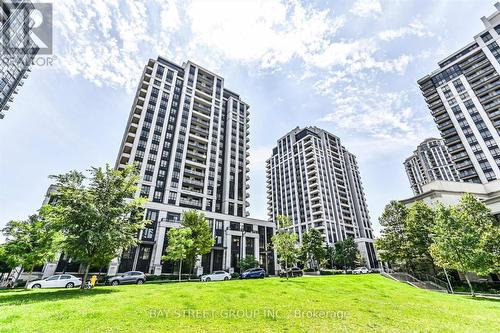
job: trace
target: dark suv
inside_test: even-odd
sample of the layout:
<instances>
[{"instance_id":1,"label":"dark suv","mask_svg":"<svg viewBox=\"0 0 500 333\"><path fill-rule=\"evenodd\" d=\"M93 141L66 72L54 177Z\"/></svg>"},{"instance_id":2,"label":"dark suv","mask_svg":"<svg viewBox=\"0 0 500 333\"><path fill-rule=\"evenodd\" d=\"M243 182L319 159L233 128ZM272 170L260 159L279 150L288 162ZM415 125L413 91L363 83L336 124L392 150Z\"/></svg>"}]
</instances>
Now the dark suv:
<instances>
[{"instance_id":1,"label":"dark suv","mask_svg":"<svg viewBox=\"0 0 500 333\"><path fill-rule=\"evenodd\" d=\"M146 282L146 277L144 273L143 272L135 271L124 272L123 274L114 276L107 279L106 284L106 285L110 285L115 286L122 284L142 284Z\"/></svg>"},{"instance_id":2,"label":"dark suv","mask_svg":"<svg viewBox=\"0 0 500 333\"><path fill-rule=\"evenodd\" d=\"M264 278L266 273L265 274L265 270L261 268L251 268L253 269L249 269L242 273L240 278L242 279L257 278Z\"/></svg>"}]
</instances>

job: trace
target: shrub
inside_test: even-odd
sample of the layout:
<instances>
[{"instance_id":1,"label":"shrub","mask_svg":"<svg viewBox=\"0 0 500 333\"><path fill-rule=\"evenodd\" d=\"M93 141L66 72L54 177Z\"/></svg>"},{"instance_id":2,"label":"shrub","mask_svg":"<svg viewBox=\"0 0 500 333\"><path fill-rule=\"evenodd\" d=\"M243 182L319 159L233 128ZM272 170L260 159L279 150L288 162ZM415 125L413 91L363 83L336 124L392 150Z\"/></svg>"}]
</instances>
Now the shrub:
<instances>
[{"instance_id":1,"label":"shrub","mask_svg":"<svg viewBox=\"0 0 500 333\"><path fill-rule=\"evenodd\" d=\"M178 280L178 274L162 274L160 275L147 275L147 280L150 281L165 281ZM188 280L189 276L189 274L181 274L181 279L184 280ZM190 280L196 280L200 278L196 274L192 274L190 278L192 279Z\"/></svg>"},{"instance_id":2,"label":"shrub","mask_svg":"<svg viewBox=\"0 0 500 333\"><path fill-rule=\"evenodd\" d=\"M338 270L335 269L331 270L320 270L320 275L332 275L343 274L343 271L342 270Z\"/></svg>"},{"instance_id":3,"label":"shrub","mask_svg":"<svg viewBox=\"0 0 500 333\"><path fill-rule=\"evenodd\" d=\"M237 272L235 272L231 274L232 279L238 279L240 276L241 275Z\"/></svg>"}]
</instances>

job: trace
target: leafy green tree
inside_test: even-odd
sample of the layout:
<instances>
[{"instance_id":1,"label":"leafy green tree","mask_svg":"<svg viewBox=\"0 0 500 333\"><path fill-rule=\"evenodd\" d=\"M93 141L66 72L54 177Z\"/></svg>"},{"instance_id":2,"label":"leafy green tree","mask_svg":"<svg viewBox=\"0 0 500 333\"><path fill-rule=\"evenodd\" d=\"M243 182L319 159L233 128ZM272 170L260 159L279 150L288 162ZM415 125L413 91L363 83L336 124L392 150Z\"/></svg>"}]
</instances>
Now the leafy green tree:
<instances>
[{"instance_id":1,"label":"leafy green tree","mask_svg":"<svg viewBox=\"0 0 500 333\"><path fill-rule=\"evenodd\" d=\"M493 272L498 268L497 264L499 251L494 239L499 235L495 220L490 211L483 203L470 194L464 194L457 206L447 207L442 205L438 207L433 233L433 243L430 249L432 257L440 267L457 270L464 274L472 295L475 296L473 288L466 273L473 272L483 275Z\"/></svg>"},{"instance_id":2,"label":"leafy green tree","mask_svg":"<svg viewBox=\"0 0 500 333\"><path fill-rule=\"evenodd\" d=\"M181 281L182 267L182 263L187 257L188 259L189 252L192 247L194 242L192 238L192 233L191 229L186 227L180 228L173 228L168 231L167 236L168 240L168 244L166 253L161 259L166 260L179 261L179 281Z\"/></svg>"},{"instance_id":3,"label":"leafy green tree","mask_svg":"<svg viewBox=\"0 0 500 333\"><path fill-rule=\"evenodd\" d=\"M325 250L325 259L328 263L329 264L331 269L333 269L335 265L335 247L328 244L327 243Z\"/></svg>"},{"instance_id":4,"label":"leafy green tree","mask_svg":"<svg viewBox=\"0 0 500 333\"><path fill-rule=\"evenodd\" d=\"M10 265L10 264L7 257L4 245L0 245L0 280L1 282L3 277L6 273L8 274L14 267Z\"/></svg>"},{"instance_id":5,"label":"leafy green tree","mask_svg":"<svg viewBox=\"0 0 500 333\"><path fill-rule=\"evenodd\" d=\"M183 212L181 223L182 227L190 228L191 232L192 246L188 250L187 259L189 260L190 268L191 273L194 263L194 261L198 255L202 255L210 252L215 242L215 238L213 236L207 220L202 212L198 213L195 209Z\"/></svg>"},{"instance_id":6,"label":"leafy green tree","mask_svg":"<svg viewBox=\"0 0 500 333\"><path fill-rule=\"evenodd\" d=\"M345 239L346 240L335 242L335 260L338 266L342 267L346 273L348 267L353 268L356 262L357 256L359 253L356 245L352 236Z\"/></svg>"},{"instance_id":7,"label":"leafy green tree","mask_svg":"<svg viewBox=\"0 0 500 333\"><path fill-rule=\"evenodd\" d=\"M63 244L63 250L67 255L85 265L84 281L86 281L90 266L101 265L104 261L108 263L122 251L136 244L138 232L145 226L146 222L143 218L145 198L133 198L137 190L136 184L139 180L136 168L130 164L121 170L114 170L107 165L103 168L92 168L88 179L83 173L74 171L61 175L50 177L56 180L57 191L53 194L55 199L53 205L47 205L42 208L42 215L48 220L52 221L61 231L64 237Z\"/></svg>"},{"instance_id":8,"label":"leafy green tree","mask_svg":"<svg viewBox=\"0 0 500 333\"><path fill-rule=\"evenodd\" d=\"M54 260L57 253L60 248L61 234L55 229L51 223L43 219L38 215L32 215L25 221L9 221L3 230L3 233L8 241L2 246L4 254L9 266L21 266L26 269L29 269L29 277L26 282L26 286L29 283L34 267L45 263Z\"/></svg>"},{"instance_id":9,"label":"leafy green tree","mask_svg":"<svg viewBox=\"0 0 500 333\"><path fill-rule=\"evenodd\" d=\"M430 266L436 275L436 271L433 259L430 253L430 247L432 243L432 234L431 230L435 222L435 214L434 210L422 201L416 201L409 209L406 217L404 233L406 242L403 248L406 257L410 259L414 269L426 270Z\"/></svg>"},{"instance_id":10,"label":"leafy green tree","mask_svg":"<svg viewBox=\"0 0 500 333\"><path fill-rule=\"evenodd\" d=\"M287 281L289 277L288 274L288 264L296 261L297 257L297 236L292 232L287 231L286 228L291 226L291 220L287 217L281 215L277 217L277 230L275 234L272 238L272 243L275 250L278 256L279 261L284 264L286 275Z\"/></svg>"},{"instance_id":11,"label":"leafy green tree","mask_svg":"<svg viewBox=\"0 0 500 333\"><path fill-rule=\"evenodd\" d=\"M318 269L320 262L324 259L325 255L325 250L323 247L323 240L321 232L316 229L311 229L302 235L302 244L301 248L302 256L308 264L310 268L314 269Z\"/></svg>"},{"instance_id":12,"label":"leafy green tree","mask_svg":"<svg viewBox=\"0 0 500 333\"><path fill-rule=\"evenodd\" d=\"M248 256L247 256L240 261L240 265L243 271L244 270L259 267L259 262L254 256L250 255Z\"/></svg>"},{"instance_id":13,"label":"leafy green tree","mask_svg":"<svg viewBox=\"0 0 500 333\"><path fill-rule=\"evenodd\" d=\"M408 247L405 230L406 220L408 213L407 207L399 201L392 201L385 207L384 211L379 219L379 222L382 227L381 236L376 242L376 246L381 259L386 262L393 264L398 264L405 263L410 259L406 251Z\"/></svg>"}]
</instances>

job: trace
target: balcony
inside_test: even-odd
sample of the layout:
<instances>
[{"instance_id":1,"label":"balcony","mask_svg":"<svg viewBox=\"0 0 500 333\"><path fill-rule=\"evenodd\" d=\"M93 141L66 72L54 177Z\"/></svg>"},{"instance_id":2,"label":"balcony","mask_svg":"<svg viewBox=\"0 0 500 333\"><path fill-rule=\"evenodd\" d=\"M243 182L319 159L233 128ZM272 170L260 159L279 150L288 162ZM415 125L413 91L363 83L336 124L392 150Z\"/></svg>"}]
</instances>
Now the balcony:
<instances>
[{"instance_id":1,"label":"balcony","mask_svg":"<svg viewBox=\"0 0 500 333\"><path fill-rule=\"evenodd\" d=\"M204 178L205 177L205 173L203 172L197 171L189 168L185 168L184 171L185 174L187 174Z\"/></svg>"},{"instance_id":2,"label":"balcony","mask_svg":"<svg viewBox=\"0 0 500 333\"><path fill-rule=\"evenodd\" d=\"M198 142L196 142L189 140L188 143L188 147L190 147L200 149L205 153L207 152L208 146L206 144L202 144Z\"/></svg>"},{"instance_id":3,"label":"balcony","mask_svg":"<svg viewBox=\"0 0 500 333\"><path fill-rule=\"evenodd\" d=\"M437 126L440 131L442 131L453 126L453 124L451 120L449 120L442 123Z\"/></svg>"},{"instance_id":4,"label":"balcony","mask_svg":"<svg viewBox=\"0 0 500 333\"><path fill-rule=\"evenodd\" d=\"M204 183L205 182L194 179L188 178L183 178L182 182L184 183L182 184L187 184L204 188Z\"/></svg>"},{"instance_id":5,"label":"balcony","mask_svg":"<svg viewBox=\"0 0 500 333\"><path fill-rule=\"evenodd\" d=\"M189 148L186 153L191 156L197 157L202 159L206 159L207 157L207 155L193 150L189 150Z\"/></svg>"},{"instance_id":6,"label":"balcony","mask_svg":"<svg viewBox=\"0 0 500 333\"><path fill-rule=\"evenodd\" d=\"M190 139L196 140L202 143L208 143L209 139L208 140L208 135L206 136L200 135L202 134L195 133L190 131Z\"/></svg>"},{"instance_id":7,"label":"balcony","mask_svg":"<svg viewBox=\"0 0 500 333\"><path fill-rule=\"evenodd\" d=\"M181 206L193 207L201 209L202 207L202 201L184 197L181 197L179 202Z\"/></svg>"},{"instance_id":8,"label":"balcony","mask_svg":"<svg viewBox=\"0 0 500 333\"><path fill-rule=\"evenodd\" d=\"M456 130L453 128L451 128L441 132L441 134L443 138L447 138L449 137L457 134Z\"/></svg>"},{"instance_id":9,"label":"balcony","mask_svg":"<svg viewBox=\"0 0 500 333\"><path fill-rule=\"evenodd\" d=\"M192 124L190 127L190 130L202 134L199 136L205 137L205 135L208 139L209 131L209 130L205 128L198 126Z\"/></svg>"},{"instance_id":10,"label":"balcony","mask_svg":"<svg viewBox=\"0 0 500 333\"><path fill-rule=\"evenodd\" d=\"M208 121L193 117L192 116L191 123L194 124L206 127L208 127L210 126L210 122Z\"/></svg>"}]
</instances>

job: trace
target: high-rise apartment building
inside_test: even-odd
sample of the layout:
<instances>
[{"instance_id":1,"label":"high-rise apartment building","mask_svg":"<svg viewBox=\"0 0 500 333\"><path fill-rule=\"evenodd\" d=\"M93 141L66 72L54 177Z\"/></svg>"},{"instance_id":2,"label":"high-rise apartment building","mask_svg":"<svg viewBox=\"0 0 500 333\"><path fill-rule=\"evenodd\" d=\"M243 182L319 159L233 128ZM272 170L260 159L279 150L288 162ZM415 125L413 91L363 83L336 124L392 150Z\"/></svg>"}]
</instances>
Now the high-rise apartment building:
<instances>
[{"instance_id":1,"label":"high-rise apartment building","mask_svg":"<svg viewBox=\"0 0 500 333\"><path fill-rule=\"evenodd\" d=\"M473 41L438 63L440 68L422 78L418 82L433 117L444 140L460 178L463 182L487 183L500 178L500 64L500 3L495 3L496 11L491 16L481 18L486 28L475 36Z\"/></svg>"},{"instance_id":2,"label":"high-rise apartment building","mask_svg":"<svg viewBox=\"0 0 500 333\"><path fill-rule=\"evenodd\" d=\"M222 77L189 61L180 66L160 57L156 60L150 59L143 71L127 124L116 164L118 169L127 164L135 163L140 171L139 195L148 199L146 217L154 223L140 233L141 245L123 254L117 269L121 271L134 269L158 274L172 269L169 263L163 263L161 259L166 247L165 234L168 228L178 227L182 212L188 209L204 211L210 223L216 243L211 253L203 257L198 265L204 272L225 269L239 269L239 259L249 255L255 256L269 273L274 274L274 254L269 243L274 231L274 223L248 218L249 178L249 107L239 95L226 88Z\"/></svg>"},{"instance_id":3,"label":"high-rise apartment building","mask_svg":"<svg viewBox=\"0 0 500 333\"><path fill-rule=\"evenodd\" d=\"M0 53L0 119L3 119L6 111L10 108L9 103L13 101L14 95L18 93L18 87L23 85L23 80L27 78L29 72L31 71L30 66L39 49L29 36L30 18L30 10L34 9L33 4L29 1L20 0L16 1L2 1L0 11L0 24L1 30Z\"/></svg>"},{"instance_id":4,"label":"high-rise apartment building","mask_svg":"<svg viewBox=\"0 0 500 333\"><path fill-rule=\"evenodd\" d=\"M267 176L268 214L270 221L275 221L278 215L284 215L290 217L292 221L291 230L296 233L302 242L302 234L313 228L321 231L325 244L331 244L349 237L354 238L361 253L370 267L379 267L373 244L373 233L370 221L365 197L355 156L349 152L342 145L339 138L324 130L314 127L309 127L302 129L297 127L278 140L277 145L273 150L272 157L266 161Z\"/></svg>"},{"instance_id":5,"label":"high-rise apartment building","mask_svg":"<svg viewBox=\"0 0 500 333\"><path fill-rule=\"evenodd\" d=\"M405 169L408 176L411 187L415 195L422 194L422 186L430 182L438 180L449 181L460 181L459 177L454 165L451 160L451 157L442 139L432 138L428 138L421 143L409 158L406 159L404 163Z\"/></svg>"}]
</instances>

